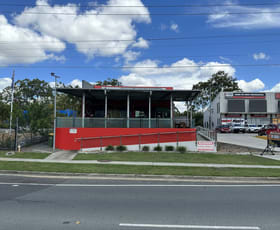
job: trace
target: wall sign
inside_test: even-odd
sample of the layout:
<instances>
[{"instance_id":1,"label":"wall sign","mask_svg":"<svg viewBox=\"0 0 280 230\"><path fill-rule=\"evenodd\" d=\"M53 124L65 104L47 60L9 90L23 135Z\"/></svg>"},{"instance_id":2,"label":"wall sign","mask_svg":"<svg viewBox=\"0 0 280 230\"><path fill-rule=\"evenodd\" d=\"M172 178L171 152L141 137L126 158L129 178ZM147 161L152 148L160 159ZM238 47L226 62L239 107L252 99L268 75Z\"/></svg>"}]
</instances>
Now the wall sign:
<instances>
[{"instance_id":1,"label":"wall sign","mask_svg":"<svg viewBox=\"0 0 280 230\"><path fill-rule=\"evenodd\" d=\"M225 98L242 99L265 99L266 94L264 93L247 93L237 92L239 93L226 92L225 94Z\"/></svg>"},{"instance_id":2,"label":"wall sign","mask_svg":"<svg viewBox=\"0 0 280 230\"><path fill-rule=\"evenodd\" d=\"M275 99L280 99L280 93L275 93Z\"/></svg>"},{"instance_id":3,"label":"wall sign","mask_svg":"<svg viewBox=\"0 0 280 230\"><path fill-rule=\"evenodd\" d=\"M197 141L197 151L202 152L216 152L216 148L215 143L214 141Z\"/></svg>"},{"instance_id":4,"label":"wall sign","mask_svg":"<svg viewBox=\"0 0 280 230\"><path fill-rule=\"evenodd\" d=\"M77 129L69 129L69 133L72 134L77 134Z\"/></svg>"}]
</instances>

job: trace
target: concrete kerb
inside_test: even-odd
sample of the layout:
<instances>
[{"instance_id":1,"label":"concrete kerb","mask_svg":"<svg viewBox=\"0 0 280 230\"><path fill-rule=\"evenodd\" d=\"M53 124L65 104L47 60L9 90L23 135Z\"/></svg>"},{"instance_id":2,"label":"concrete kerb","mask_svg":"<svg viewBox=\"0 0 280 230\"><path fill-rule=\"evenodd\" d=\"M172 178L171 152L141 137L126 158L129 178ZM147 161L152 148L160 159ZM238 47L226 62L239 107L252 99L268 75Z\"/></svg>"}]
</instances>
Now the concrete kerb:
<instances>
[{"instance_id":1,"label":"concrete kerb","mask_svg":"<svg viewBox=\"0 0 280 230\"><path fill-rule=\"evenodd\" d=\"M215 183L232 183L241 184L243 183L248 184L253 184L257 183L266 184L272 183L276 184L280 184L280 177L233 177L211 176L191 176L169 175L156 175L134 174L108 174L86 173L69 173L47 172L40 172L32 171L34 172L24 171L18 171L0 170L0 176L9 176L28 177L60 179L71 179L94 180L112 180L135 181L152 181L187 182L193 182L198 183L202 182Z\"/></svg>"}]
</instances>

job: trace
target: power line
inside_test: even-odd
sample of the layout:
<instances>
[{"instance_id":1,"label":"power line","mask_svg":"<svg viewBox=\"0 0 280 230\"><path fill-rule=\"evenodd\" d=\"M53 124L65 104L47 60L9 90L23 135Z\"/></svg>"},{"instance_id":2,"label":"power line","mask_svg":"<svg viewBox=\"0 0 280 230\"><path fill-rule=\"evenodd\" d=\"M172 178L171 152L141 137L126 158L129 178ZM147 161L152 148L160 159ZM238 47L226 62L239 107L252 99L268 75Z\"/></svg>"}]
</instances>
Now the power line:
<instances>
[{"instance_id":1,"label":"power line","mask_svg":"<svg viewBox=\"0 0 280 230\"><path fill-rule=\"evenodd\" d=\"M205 65L190 65L170 66L164 66L160 67L150 66L100 66L96 67L92 66L28 66L16 65L6 66L0 65L1 68L34 68L36 69L41 68L70 69L160 69L174 69L195 68L209 68L230 67L276 67L280 66L280 63L272 63L270 64L223 64L207 66Z\"/></svg>"},{"instance_id":2,"label":"power line","mask_svg":"<svg viewBox=\"0 0 280 230\"><path fill-rule=\"evenodd\" d=\"M209 55L185 55L167 56L144 56L145 59L149 58L150 59L155 59L159 58L161 59L178 58L206 58L213 57L217 58L224 57L224 58L231 57L249 57L253 55L254 54L213 54ZM5 55L5 57L17 57L22 58L20 57L33 58L38 58L43 57L41 58L48 57L48 56L25 55ZM80 55L68 55L63 57L67 58L80 57L78 56ZM280 55L280 53L269 53L269 55Z\"/></svg>"},{"instance_id":3,"label":"power line","mask_svg":"<svg viewBox=\"0 0 280 230\"><path fill-rule=\"evenodd\" d=\"M240 38L247 37L268 36L280 36L280 33L258 33L260 34L254 33L256 34L241 34L233 35L235 34L223 35L219 35L199 36L191 36L177 37L173 37L145 38L146 41L162 41L179 40L183 40L204 39L209 39L230 38ZM68 42L73 43L82 43L101 42L137 42L137 40L135 39L101 39L99 40L73 40ZM0 44L19 43L60 43L64 41L0 41Z\"/></svg>"},{"instance_id":4,"label":"power line","mask_svg":"<svg viewBox=\"0 0 280 230\"><path fill-rule=\"evenodd\" d=\"M141 13L137 14L133 13L118 13L120 14L112 13L90 13L84 12L83 16L93 15L91 16L200 16L221 15L244 15L265 14L279 14L280 12L280 11L260 11L252 12L254 11L250 12L234 12L214 13L205 12L191 13ZM22 12L21 15L23 14L30 15L56 15L75 16L80 16L76 14L78 13L73 13L53 12ZM12 11L0 11L2 14L7 13L15 13Z\"/></svg>"},{"instance_id":5,"label":"power line","mask_svg":"<svg viewBox=\"0 0 280 230\"><path fill-rule=\"evenodd\" d=\"M250 3L230 4L194 4L164 5L109 5L95 4L89 5L91 4L85 5L55 5L55 4L52 6L47 4L18 4L4 3L0 3L0 6L11 6L32 7L55 7L53 6L65 7L73 8L77 7L82 8L91 8L95 7L110 8L138 8L175 8L186 7L193 8L198 7L196 8L211 7L226 7L247 6L267 6L280 5L280 3L274 3Z\"/></svg>"},{"instance_id":6,"label":"power line","mask_svg":"<svg viewBox=\"0 0 280 230\"><path fill-rule=\"evenodd\" d=\"M138 47L132 47L128 45L126 46L103 46L87 47L81 48L80 46L78 51L86 51L94 48L95 49L103 49L122 48L127 48L132 49L130 48L138 49ZM195 45L199 46L207 45L216 46L228 45L237 44L239 45L245 42L241 42L235 41L237 42L231 42L205 43L196 43ZM26 47L8 48L4 48L0 46L0 50L10 51L17 50L15 51L24 50L46 50L46 49L39 47ZM164 47L165 48L184 47L195 46L193 45L195 44L186 44L182 45L180 44L178 45L171 44L167 45L152 45L152 48L160 48ZM277 42L280 40L263 40L259 41L250 41L249 44L270 43ZM58 52L62 52L61 48L51 48L51 51ZM78 49L75 47L70 47L73 49ZM10 44L6 44L4 45L8 45ZM68 49L70 48L69 46Z\"/></svg>"}]
</instances>

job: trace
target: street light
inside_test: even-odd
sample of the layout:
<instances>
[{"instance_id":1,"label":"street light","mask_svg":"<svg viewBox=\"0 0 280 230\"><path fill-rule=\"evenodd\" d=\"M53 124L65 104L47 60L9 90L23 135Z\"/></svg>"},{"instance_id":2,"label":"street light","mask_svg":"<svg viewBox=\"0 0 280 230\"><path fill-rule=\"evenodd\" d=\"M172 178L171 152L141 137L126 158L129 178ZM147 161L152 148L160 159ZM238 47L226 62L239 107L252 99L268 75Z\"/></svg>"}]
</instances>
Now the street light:
<instances>
[{"instance_id":1,"label":"street light","mask_svg":"<svg viewBox=\"0 0 280 230\"><path fill-rule=\"evenodd\" d=\"M53 138L53 153L55 150L55 146L56 130L56 86L57 78L61 78L59 76L55 75L56 74L52 72L51 75L51 76L55 78L54 94L54 123Z\"/></svg>"}]
</instances>

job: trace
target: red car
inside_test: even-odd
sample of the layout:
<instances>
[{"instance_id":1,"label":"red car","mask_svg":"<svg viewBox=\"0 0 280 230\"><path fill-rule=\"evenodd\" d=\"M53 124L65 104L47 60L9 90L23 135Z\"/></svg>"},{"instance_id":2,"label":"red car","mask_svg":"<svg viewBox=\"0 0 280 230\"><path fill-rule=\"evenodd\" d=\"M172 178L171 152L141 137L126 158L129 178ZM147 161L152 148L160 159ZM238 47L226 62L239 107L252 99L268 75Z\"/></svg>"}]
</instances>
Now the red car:
<instances>
[{"instance_id":1,"label":"red car","mask_svg":"<svg viewBox=\"0 0 280 230\"><path fill-rule=\"evenodd\" d=\"M222 126L219 126L216 128L216 132L226 133L230 133L231 132L230 127L229 125L220 125Z\"/></svg>"}]
</instances>

